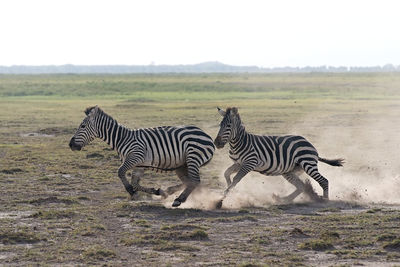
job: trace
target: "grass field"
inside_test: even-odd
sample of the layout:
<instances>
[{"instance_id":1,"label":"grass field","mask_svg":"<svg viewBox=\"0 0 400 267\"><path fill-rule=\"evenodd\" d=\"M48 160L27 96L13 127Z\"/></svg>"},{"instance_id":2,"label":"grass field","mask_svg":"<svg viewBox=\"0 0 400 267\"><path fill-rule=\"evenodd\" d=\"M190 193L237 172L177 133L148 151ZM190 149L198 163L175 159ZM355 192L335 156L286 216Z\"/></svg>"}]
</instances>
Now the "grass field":
<instances>
[{"instance_id":1,"label":"grass field","mask_svg":"<svg viewBox=\"0 0 400 267\"><path fill-rule=\"evenodd\" d=\"M398 162L400 113L400 74L229 74L165 75L0 75L0 265L123 265L178 266L201 265L253 266L264 265L395 265L400 263L400 166ZM248 131L259 134L300 134L310 140L325 158L343 157L347 160L344 168L336 168L320 164L321 171L330 181L331 201L324 203L311 203L304 198L291 205L278 205L271 200L272 193L283 195L293 189L280 177L265 177L255 174L243 179L221 210L210 209L226 187L222 173L230 165L227 148L216 151L213 161L201 169L202 185L179 209L171 209L172 197L165 200L141 194L138 200L130 201L117 175L120 159L106 144L98 140L80 152L72 152L67 144L84 117L83 109L96 104L123 124L131 128L193 124L203 129L214 138L221 118L216 111L216 107L237 106ZM143 185L165 188L178 182L174 174L146 171L142 181ZM313 182L314 189L321 193L317 184Z\"/></svg>"}]
</instances>

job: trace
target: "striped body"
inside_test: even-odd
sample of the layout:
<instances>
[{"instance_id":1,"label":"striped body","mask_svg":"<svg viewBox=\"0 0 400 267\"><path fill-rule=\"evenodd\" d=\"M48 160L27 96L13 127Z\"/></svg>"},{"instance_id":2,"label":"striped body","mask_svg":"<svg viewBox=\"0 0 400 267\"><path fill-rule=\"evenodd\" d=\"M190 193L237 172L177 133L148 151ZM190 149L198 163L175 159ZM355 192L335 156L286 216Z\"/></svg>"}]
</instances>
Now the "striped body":
<instances>
[{"instance_id":1,"label":"striped body","mask_svg":"<svg viewBox=\"0 0 400 267\"><path fill-rule=\"evenodd\" d=\"M291 135L287 136L263 136L251 134L243 131L243 136L238 137L243 142L230 143L229 157L235 162L241 164L253 156L257 161L253 170L266 175L279 175L290 172L299 168L299 162L305 164L306 161L318 162L318 154L315 148L304 138L300 136L295 136ZM247 146L242 144L250 144Z\"/></svg>"},{"instance_id":2,"label":"striped body","mask_svg":"<svg viewBox=\"0 0 400 267\"><path fill-rule=\"evenodd\" d=\"M79 150L97 137L103 140L116 150L120 156L122 163L118 171L118 175L128 192L133 196L137 190L160 195L162 190L158 190L141 187L139 181L141 173L135 172L137 168L155 168L160 170L169 171L175 170L178 176L181 180L182 184L168 189L169 194L179 190L182 186L186 186L185 190L174 202L173 206L178 206L185 201L187 197L200 181L199 168L204 165L212 159L215 148L211 137L197 127L193 126L165 126L153 128L137 129L130 129L120 124L96 106L86 110L87 117L84 119L79 128L70 142L70 146L72 150ZM129 184L125 176L127 171L134 169L135 174L132 174L132 184Z\"/></svg>"},{"instance_id":3,"label":"striped body","mask_svg":"<svg viewBox=\"0 0 400 267\"><path fill-rule=\"evenodd\" d=\"M311 177L319 183L323 190L323 197L327 199L329 186L328 180L319 173L317 163L321 161L334 166L342 166L343 159L328 160L319 157L317 151L311 143L307 141L304 137L291 135L283 136L263 136L247 133L241 121L237 108L228 108L226 111L218 110L223 119L220 125L220 129L214 143L216 144L217 148L222 148L227 142L230 145L229 156L235 163L225 171L225 176L228 186L225 195L249 172L255 171L265 175L281 175L296 187L296 190L284 199L291 202L296 196L305 191L305 185L297 175L302 172L306 172ZM230 175L233 173L237 173L231 182Z\"/></svg>"},{"instance_id":4,"label":"striped body","mask_svg":"<svg viewBox=\"0 0 400 267\"><path fill-rule=\"evenodd\" d=\"M195 155L198 165L201 166L208 162L212 157L214 152L214 146L210 137L197 127L193 126L165 126L154 128L149 128L132 130L116 123L100 137L108 143L120 154L122 161L131 153L139 153L142 157L142 162L135 167L151 167L166 171L174 170L185 165L188 153Z\"/></svg>"}]
</instances>

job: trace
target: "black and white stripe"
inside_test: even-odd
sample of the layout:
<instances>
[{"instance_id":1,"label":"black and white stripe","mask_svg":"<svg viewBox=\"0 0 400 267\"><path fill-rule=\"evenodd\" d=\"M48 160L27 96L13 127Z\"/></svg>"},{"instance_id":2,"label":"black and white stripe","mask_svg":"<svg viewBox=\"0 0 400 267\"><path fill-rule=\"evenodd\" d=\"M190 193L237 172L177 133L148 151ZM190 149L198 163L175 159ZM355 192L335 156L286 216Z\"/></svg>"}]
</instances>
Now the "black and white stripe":
<instances>
[{"instance_id":1,"label":"black and white stripe","mask_svg":"<svg viewBox=\"0 0 400 267\"><path fill-rule=\"evenodd\" d=\"M307 141L304 137L291 135L287 136L261 136L248 133L242 123L237 108L229 108L225 111L218 108L219 112L223 117L218 134L214 142L217 148L222 148L228 141L230 146L229 156L235 163L225 171L225 176L228 186L225 195L250 171L255 171L265 175L281 175L296 187L296 190L285 198L285 201L291 201L305 190L304 184L297 175L304 171L315 180L319 183L323 190L323 198L328 199L329 193L329 185L328 180L319 173L317 163L320 161L335 166L342 166L343 159L328 160L319 157L317 151L311 143ZM229 175L236 172L232 182Z\"/></svg>"},{"instance_id":2,"label":"black and white stripe","mask_svg":"<svg viewBox=\"0 0 400 267\"><path fill-rule=\"evenodd\" d=\"M102 139L118 152L122 160L122 164L118 171L118 175L128 192L132 195L137 191L143 191L156 194L164 194L163 190L159 190L144 188L139 185L139 178L143 173L136 168L153 168L165 171L175 171L183 184L168 188L166 192L170 194L184 187L186 188L174 202L173 206L178 206L185 201L188 196L200 181L199 168L207 163L212 159L215 148L211 137L197 127L193 126L167 126L134 130L126 128L97 107L88 108L85 112L87 116L83 121L76 133L69 143L72 150L79 150L84 146L91 142L95 137ZM135 169L132 175L132 185L126 179L126 172L132 169Z\"/></svg>"}]
</instances>

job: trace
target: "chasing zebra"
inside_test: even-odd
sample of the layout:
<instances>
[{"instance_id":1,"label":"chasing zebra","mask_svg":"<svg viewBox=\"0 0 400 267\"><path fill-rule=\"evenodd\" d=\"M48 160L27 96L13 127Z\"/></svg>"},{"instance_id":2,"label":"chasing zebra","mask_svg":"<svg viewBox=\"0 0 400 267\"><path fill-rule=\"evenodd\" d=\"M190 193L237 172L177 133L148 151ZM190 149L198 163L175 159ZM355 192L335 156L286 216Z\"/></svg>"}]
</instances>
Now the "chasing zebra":
<instances>
[{"instance_id":1,"label":"chasing zebra","mask_svg":"<svg viewBox=\"0 0 400 267\"><path fill-rule=\"evenodd\" d=\"M323 199L329 199L328 186L328 180L321 175L318 171L317 163L320 161L333 166L340 166L344 163L344 159L338 159L330 160L319 157L316 149L304 137L291 135L285 136L261 136L248 133L243 125L237 107L228 108L224 111L218 108L219 114L223 117L218 134L214 142L218 149L223 148L228 141L230 146L229 156L235 163L225 171L224 175L228 186L224 193L224 198L233 187L247 174L252 171L255 171L265 175L282 175L289 182L296 187L295 191L282 199L283 201L288 202L292 201L305 190L305 184L297 175L305 172L320 184L323 190ZM236 172L236 174L231 182L230 175ZM216 206L220 208L222 204L222 199Z\"/></svg>"},{"instance_id":2,"label":"chasing zebra","mask_svg":"<svg viewBox=\"0 0 400 267\"><path fill-rule=\"evenodd\" d=\"M183 192L174 200L172 206L176 207L185 201L190 194L200 182L199 168L207 163L212 159L215 148L211 137L195 126L166 126L153 128L137 129L129 129L119 123L97 106L85 109L86 117L80 125L77 131L70 141L69 145L72 150L80 150L97 137L108 143L113 149L117 151L122 161L118 171L118 175L122 182L127 192L132 196L138 191L142 191L153 194L165 196L185 188ZM182 183L178 185L167 188L166 193L162 189L146 188L139 185L140 176L144 174L142 168L153 168L165 171L175 171ZM131 184L126 180L126 172L133 168Z\"/></svg>"}]
</instances>

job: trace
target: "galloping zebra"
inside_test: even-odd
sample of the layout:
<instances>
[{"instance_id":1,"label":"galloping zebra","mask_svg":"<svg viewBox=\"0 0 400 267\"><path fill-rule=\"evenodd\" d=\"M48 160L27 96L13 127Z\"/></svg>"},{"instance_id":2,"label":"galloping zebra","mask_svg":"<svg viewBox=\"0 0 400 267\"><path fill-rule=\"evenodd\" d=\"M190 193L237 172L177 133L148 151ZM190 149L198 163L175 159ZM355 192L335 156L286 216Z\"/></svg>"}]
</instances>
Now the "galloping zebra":
<instances>
[{"instance_id":1,"label":"galloping zebra","mask_svg":"<svg viewBox=\"0 0 400 267\"><path fill-rule=\"evenodd\" d=\"M328 180L321 175L318 171L317 162L321 161L333 166L342 166L344 159L338 159L330 160L319 157L317 152L313 145L304 138L300 136L261 136L248 133L242 123L237 108L233 107L224 111L218 108L218 112L223 117L218 134L214 142L217 148L223 148L228 141L230 146L229 155L234 162L224 173L228 186L224 193L224 197L245 175L251 171L255 171L265 175L282 175L285 179L296 187L295 191L282 199L287 202L291 201L304 191L304 182L297 176L304 171L319 183L323 190L323 198L328 200ZM229 175L236 172L232 182ZM217 206L222 206L222 199Z\"/></svg>"},{"instance_id":2,"label":"galloping zebra","mask_svg":"<svg viewBox=\"0 0 400 267\"><path fill-rule=\"evenodd\" d=\"M167 189L167 193L171 194L185 187L184 191L174 201L172 206L176 207L183 203L194 189L200 183L199 168L209 162L212 158L215 148L211 137L195 126L182 126L178 127L170 126L132 130L118 124L116 120L102 111L99 107L95 106L86 109L85 113L87 116L80 125L77 131L70 141L69 145L72 150L81 150L81 148L90 143L95 137L103 139L106 142L121 156L122 164L118 171L118 175L122 182L127 192L132 196L138 191L142 191L153 194L166 196L162 189L147 188L139 186L139 180L144 171L140 168L153 168L166 171L170 171L175 170L182 184L172 186ZM131 184L126 180L126 171L133 169Z\"/></svg>"}]
</instances>

